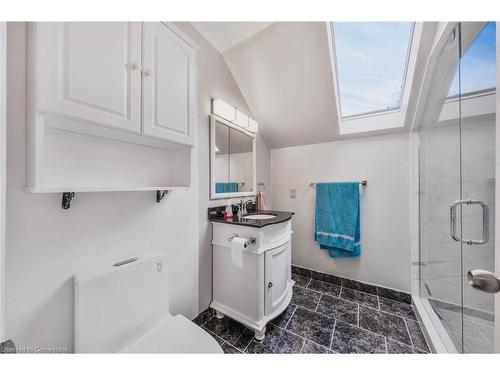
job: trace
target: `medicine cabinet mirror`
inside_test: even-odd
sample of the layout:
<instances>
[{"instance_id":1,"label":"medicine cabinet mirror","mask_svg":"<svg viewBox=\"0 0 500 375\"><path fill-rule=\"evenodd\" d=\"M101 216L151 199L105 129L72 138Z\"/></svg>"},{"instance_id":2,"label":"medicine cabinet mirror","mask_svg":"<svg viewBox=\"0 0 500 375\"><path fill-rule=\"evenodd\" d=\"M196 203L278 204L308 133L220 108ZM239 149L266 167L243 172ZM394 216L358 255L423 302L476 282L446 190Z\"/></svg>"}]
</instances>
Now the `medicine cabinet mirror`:
<instances>
[{"instance_id":1,"label":"medicine cabinet mirror","mask_svg":"<svg viewBox=\"0 0 500 375\"><path fill-rule=\"evenodd\" d=\"M256 188L255 183L256 178L255 165L256 156L255 147L255 135L250 132L214 115L211 115L210 122L210 149L211 171L211 199L218 199L250 196L255 195Z\"/></svg>"}]
</instances>

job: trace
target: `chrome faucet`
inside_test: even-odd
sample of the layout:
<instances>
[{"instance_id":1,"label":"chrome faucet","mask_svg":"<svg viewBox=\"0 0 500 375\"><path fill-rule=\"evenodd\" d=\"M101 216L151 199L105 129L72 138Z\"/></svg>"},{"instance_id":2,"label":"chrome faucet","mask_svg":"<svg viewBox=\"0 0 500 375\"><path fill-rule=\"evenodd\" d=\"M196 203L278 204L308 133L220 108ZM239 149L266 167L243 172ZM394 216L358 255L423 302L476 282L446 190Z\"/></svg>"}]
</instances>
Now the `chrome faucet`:
<instances>
[{"instance_id":1,"label":"chrome faucet","mask_svg":"<svg viewBox=\"0 0 500 375\"><path fill-rule=\"evenodd\" d=\"M243 200L242 198L238 204L238 218L240 219L247 214L246 211L246 205Z\"/></svg>"},{"instance_id":2,"label":"chrome faucet","mask_svg":"<svg viewBox=\"0 0 500 375\"><path fill-rule=\"evenodd\" d=\"M249 203L253 203L255 202L251 199L244 201L242 198L238 204L237 203L238 209L238 218L240 219L244 216L248 214L247 210L247 206Z\"/></svg>"}]
</instances>

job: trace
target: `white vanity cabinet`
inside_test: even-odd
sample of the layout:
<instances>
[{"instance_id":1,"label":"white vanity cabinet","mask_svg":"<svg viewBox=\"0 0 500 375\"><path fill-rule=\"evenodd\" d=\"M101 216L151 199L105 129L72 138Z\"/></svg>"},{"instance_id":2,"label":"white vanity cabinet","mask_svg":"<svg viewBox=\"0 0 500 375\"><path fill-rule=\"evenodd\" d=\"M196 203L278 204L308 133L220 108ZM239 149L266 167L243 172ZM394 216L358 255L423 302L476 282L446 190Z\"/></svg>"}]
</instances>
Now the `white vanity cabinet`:
<instances>
[{"instance_id":1,"label":"white vanity cabinet","mask_svg":"<svg viewBox=\"0 0 500 375\"><path fill-rule=\"evenodd\" d=\"M265 285L265 315L271 315L286 303L287 297L289 297L289 285L291 278L291 242L289 239L286 243L274 249L269 250L264 253Z\"/></svg>"},{"instance_id":2,"label":"white vanity cabinet","mask_svg":"<svg viewBox=\"0 0 500 375\"><path fill-rule=\"evenodd\" d=\"M291 278L291 219L283 222L267 225L260 228L212 221L213 227L213 299L211 306L217 313L218 318L226 315L254 330L258 339L264 339L266 324L285 310L291 301L293 282ZM235 236L256 240L244 250L241 266L233 261L231 254L231 238Z\"/></svg>"}]
</instances>

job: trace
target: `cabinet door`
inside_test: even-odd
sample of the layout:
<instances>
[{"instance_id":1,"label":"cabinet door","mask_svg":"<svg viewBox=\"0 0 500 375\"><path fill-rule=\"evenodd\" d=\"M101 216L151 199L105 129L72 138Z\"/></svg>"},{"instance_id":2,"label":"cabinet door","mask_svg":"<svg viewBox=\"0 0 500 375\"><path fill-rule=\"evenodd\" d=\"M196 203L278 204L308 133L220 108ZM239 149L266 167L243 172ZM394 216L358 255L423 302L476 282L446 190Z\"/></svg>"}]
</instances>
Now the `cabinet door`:
<instances>
[{"instance_id":1,"label":"cabinet door","mask_svg":"<svg viewBox=\"0 0 500 375\"><path fill-rule=\"evenodd\" d=\"M36 43L30 58L36 60L30 62L36 64L37 110L61 114L75 118L135 132L140 132L141 112L141 28L139 23L113 22L77 22L55 23L46 22L32 25L30 32L36 34L29 37Z\"/></svg>"},{"instance_id":2,"label":"cabinet door","mask_svg":"<svg viewBox=\"0 0 500 375\"><path fill-rule=\"evenodd\" d=\"M289 282L291 279L291 251L290 240L287 243L275 249L265 252L265 305L266 315L270 314L283 304L287 295Z\"/></svg>"},{"instance_id":3,"label":"cabinet door","mask_svg":"<svg viewBox=\"0 0 500 375\"><path fill-rule=\"evenodd\" d=\"M167 25L160 23L143 23L143 133L150 136L190 145L194 145L194 130L196 95L196 80L195 49L177 34Z\"/></svg>"}]
</instances>

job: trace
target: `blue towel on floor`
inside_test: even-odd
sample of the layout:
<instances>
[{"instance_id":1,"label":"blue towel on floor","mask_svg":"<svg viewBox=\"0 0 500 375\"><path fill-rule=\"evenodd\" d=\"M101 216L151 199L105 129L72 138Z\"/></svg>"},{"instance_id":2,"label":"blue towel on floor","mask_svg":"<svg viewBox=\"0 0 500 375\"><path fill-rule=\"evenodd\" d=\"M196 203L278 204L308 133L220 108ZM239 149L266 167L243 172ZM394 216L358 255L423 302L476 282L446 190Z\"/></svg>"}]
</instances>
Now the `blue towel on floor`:
<instances>
[{"instance_id":1,"label":"blue towel on floor","mask_svg":"<svg viewBox=\"0 0 500 375\"><path fill-rule=\"evenodd\" d=\"M359 190L359 182L341 182L337 183L316 183L315 235L315 241L319 244L321 249L328 250L331 257L344 257L359 256L361 251L360 240L360 213Z\"/></svg>"}]
</instances>

